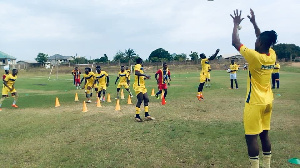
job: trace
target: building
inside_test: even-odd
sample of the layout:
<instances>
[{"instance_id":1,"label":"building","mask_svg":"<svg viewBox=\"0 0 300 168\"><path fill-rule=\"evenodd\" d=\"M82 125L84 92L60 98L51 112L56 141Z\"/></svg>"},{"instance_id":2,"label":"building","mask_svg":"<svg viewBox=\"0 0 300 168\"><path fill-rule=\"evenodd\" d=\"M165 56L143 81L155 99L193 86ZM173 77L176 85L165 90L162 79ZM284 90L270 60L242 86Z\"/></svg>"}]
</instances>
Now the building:
<instances>
[{"instance_id":1,"label":"building","mask_svg":"<svg viewBox=\"0 0 300 168\"><path fill-rule=\"evenodd\" d=\"M40 67L41 65L41 63L36 62L38 61L32 61L26 60L22 61L24 60L20 61L17 61L17 68L20 69L26 69L30 67Z\"/></svg>"},{"instance_id":2,"label":"building","mask_svg":"<svg viewBox=\"0 0 300 168\"><path fill-rule=\"evenodd\" d=\"M4 69L5 65L6 67L9 66L13 68L14 68L14 66L16 63L16 58L5 53L0 51L0 69Z\"/></svg>"},{"instance_id":3,"label":"building","mask_svg":"<svg viewBox=\"0 0 300 168\"><path fill-rule=\"evenodd\" d=\"M55 54L55 55L48 57L48 62L52 63L51 64L51 65L62 64L69 64L70 62L70 61L74 60L74 57L70 56L63 56L59 54Z\"/></svg>"}]
</instances>

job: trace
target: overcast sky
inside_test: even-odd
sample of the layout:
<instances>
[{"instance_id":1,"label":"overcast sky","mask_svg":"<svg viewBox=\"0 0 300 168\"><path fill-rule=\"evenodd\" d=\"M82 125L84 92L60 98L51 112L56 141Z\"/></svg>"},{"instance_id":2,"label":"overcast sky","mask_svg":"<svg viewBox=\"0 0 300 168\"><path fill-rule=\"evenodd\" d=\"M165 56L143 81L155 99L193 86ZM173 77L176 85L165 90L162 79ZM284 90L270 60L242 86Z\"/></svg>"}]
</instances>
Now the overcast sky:
<instances>
[{"instance_id":1,"label":"overcast sky","mask_svg":"<svg viewBox=\"0 0 300 168\"><path fill-rule=\"evenodd\" d=\"M220 54L238 53L231 45L231 38L233 22L230 16L235 8L241 9L244 19L240 33L241 42L250 48L254 48L255 36L253 28L247 16L250 12L250 7L254 10L257 22L262 31L274 29L278 35L278 43L292 43L300 46L300 0L216 0L212 1L202 0L0 0L0 51L15 57L19 60L34 60L39 52L50 55L59 54L66 56L84 56L88 59L100 58L106 53L111 61L119 50L124 52L128 48L132 49L144 59L148 58L151 52L162 47L170 53L184 53L188 54L192 51L209 55L213 54L217 48L221 48Z\"/></svg>"}]
</instances>

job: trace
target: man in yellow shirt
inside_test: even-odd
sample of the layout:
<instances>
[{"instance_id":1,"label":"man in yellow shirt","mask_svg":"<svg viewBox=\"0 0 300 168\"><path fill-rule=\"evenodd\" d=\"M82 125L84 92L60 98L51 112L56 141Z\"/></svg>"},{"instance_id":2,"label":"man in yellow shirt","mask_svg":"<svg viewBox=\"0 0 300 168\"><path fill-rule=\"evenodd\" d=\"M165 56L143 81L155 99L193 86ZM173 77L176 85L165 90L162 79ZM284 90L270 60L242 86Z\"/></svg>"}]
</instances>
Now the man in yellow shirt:
<instances>
[{"instance_id":1,"label":"man in yellow shirt","mask_svg":"<svg viewBox=\"0 0 300 168\"><path fill-rule=\"evenodd\" d=\"M96 67L95 79L94 84L96 84L95 91L97 92L97 96L98 96L100 100L104 102L105 100L105 96L106 90L109 85L109 76L106 71L101 70L101 67L99 66ZM103 94L101 97L101 93L103 90Z\"/></svg>"},{"instance_id":2,"label":"man in yellow shirt","mask_svg":"<svg viewBox=\"0 0 300 168\"><path fill-rule=\"evenodd\" d=\"M201 62L202 69L200 73L200 83L198 87L198 93L197 97L199 101L204 99L203 95L202 94L203 87L207 78L208 73L208 69L209 61L214 59L217 55L219 53L220 49L217 49L215 53L211 57L207 58L206 57L204 53L200 54Z\"/></svg>"},{"instance_id":3,"label":"man in yellow shirt","mask_svg":"<svg viewBox=\"0 0 300 168\"><path fill-rule=\"evenodd\" d=\"M137 122L141 122L143 121L140 116L140 107L142 102L144 102L145 120L154 120L154 118L149 115L149 105L148 107L149 98L147 92L147 90L145 84L145 79L149 79L150 77L150 76L145 74L142 65L142 60L139 56L136 60L136 64L134 68L135 79L134 82L133 87L137 96L136 113L135 119Z\"/></svg>"},{"instance_id":4,"label":"man in yellow shirt","mask_svg":"<svg viewBox=\"0 0 300 168\"><path fill-rule=\"evenodd\" d=\"M85 74L83 76L83 78L82 78L80 83L82 83L83 80L85 80L85 83L83 88L81 89L85 89L85 90L87 101L87 103L91 103L92 89L94 87L95 75L92 71L91 73L91 68L87 67L85 69Z\"/></svg>"},{"instance_id":5,"label":"man in yellow shirt","mask_svg":"<svg viewBox=\"0 0 300 168\"><path fill-rule=\"evenodd\" d=\"M236 73L238 70L238 66L239 65L235 64L234 60L231 60L230 70L229 74L230 73L231 88L229 89L233 89L233 80L234 80L236 85L236 89L238 89L237 77Z\"/></svg>"},{"instance_id":6,"label":"man in yellow shirt","mask_svg":"<svg viewBox=\"0 0 300 168\"><path fill-rule=\"evenodd\" d=\"M130 79L131 71L128 66L127 68L126 66L126 72L128 73L128 77L127 82L130 87Z\"/></svg>"},{"instance_id":7,"label":"man in yellow shirt","mask_svg":"<svg viewBox=\"0 0 300 168\"><path fill-rule=\"evenodd\" d=\"M0 100L0 111L2 111L1 107L2 105L2 103L7 96L8 98L8 93L10 92L12 96L13 98L14 96L14 100L12 106L12 107L17 108L19 107L16 104L18 97L17 91L16 90L14 86L15 82L17 78L18 71L17 69L13 69L11 74L6 75L5 79L3 80L2 97Z\"/></svg>"},{"instance_id":8,"label":"man in yellow shirt","mask_svg":"<svg viewBox=\"0 0 300 168\"><path fill-rule=\"evenodd\" d=\"M131 97L133 97L132 93L130 91L128 83L128 75L129 75L127 71L126 72L124 66L121 66L121 70L120 70L116 79L115 84L117 83L118 79L120 79L120 81L117 87L117 99L119 99L119 92L122 86L123 87L128 91L128 92Z\"/></svg>"},{"instance_id":9,"label":"man in yellow shirt","mask_svg":"<svg viewBox=\"0 0 300 168\"><path fill-rule=\"evenodd\" d=\"M257 38L255 44L255 50L245 47L240 41L238 31L239 25L244 18L241 18L241 11L235 10L234 12L234 16L232 16L234 24L232 36L232 45L236 48L249 64L249 69L247 83L247 91L244 112L244 123L245 135L250 163L252 168L259 168L259 147L257 139L258 135L259 135L261 142L263 154L263 167L268 168L270 167L271 153L271 144L269 139L268 132L270 129L270 122L272 110L273 93L272 92L270 80L276 59L276 52L271 48L277 41L277 35L275 31L266 31L261 33L256 23L254 13L252 9L250 9L250 14L249 18L254 27L256 36Z\"/></svg>"},{"instance_id":10,"label":"man in yellow shirt","mask_svg":"<svg viewBox=\"0 0 300 168\"><path fill-rule=\"evenodd\" d=\"M279 89L279 75L280 77L279 72L280 66L278 62L275 62L275 66L272 74L272 89L275 89L275 81L277 84L277 89Z\"/></svg>"}]
</instances>

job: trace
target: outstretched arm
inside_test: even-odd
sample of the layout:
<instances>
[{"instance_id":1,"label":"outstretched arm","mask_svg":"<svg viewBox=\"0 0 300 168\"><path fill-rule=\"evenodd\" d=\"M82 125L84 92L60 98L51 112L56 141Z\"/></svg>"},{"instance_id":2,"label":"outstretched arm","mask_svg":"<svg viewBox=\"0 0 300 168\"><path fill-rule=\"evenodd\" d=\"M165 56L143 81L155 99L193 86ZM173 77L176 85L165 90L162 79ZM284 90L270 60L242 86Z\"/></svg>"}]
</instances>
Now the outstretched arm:
<instances>
[{"instance_id":1,"label":"outstretched arm","mask_svg":"<svg viewBox=\"0 0 300 168\"><path fill-rule=\"evenodd\" d=\"M217 49L215 53L216 54L213 54L210 58L209 56L209 60L213 60L217 55L219 53L220 49Z\"/></svg>"},{"instance_id":2,"label":"outstretched arm","mask_svg":"<svg viewBox=\"0 0 300 168\"><path fill-rule=\"evenodd\" d=\"M253 24L255 31L256 37L258 37L261 33L259 27L257 25L255 18L254 12L251 8L250 10L250 14L251 16L248 15L247 17L249 18L251 23Z\"/></svg>"},{"instance_id":3,"label":"outstretched arm","mask_svg":"<svg viewBox=\"0 0 300 168\"><path fill-rule=\"evenodd\" d=\"M234 24L232 36L232 45L238 50L240 49L238 48L242 45L241 44L239 37L238 30L239 25L242 21L245 18L241 18L241 12L240 10L240 14L237 8L234 12L234 16L233 17L230 13L230 15L233 19Z\"/></svg>"}]
</instances>

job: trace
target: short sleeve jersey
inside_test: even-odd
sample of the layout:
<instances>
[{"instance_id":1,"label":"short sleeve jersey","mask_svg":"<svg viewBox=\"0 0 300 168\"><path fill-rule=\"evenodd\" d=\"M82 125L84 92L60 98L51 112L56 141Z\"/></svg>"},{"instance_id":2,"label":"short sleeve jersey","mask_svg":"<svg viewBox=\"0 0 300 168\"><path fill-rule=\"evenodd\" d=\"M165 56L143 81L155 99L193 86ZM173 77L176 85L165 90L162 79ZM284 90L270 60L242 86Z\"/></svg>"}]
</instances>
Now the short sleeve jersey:
<instances>
[{"instance_id":1,"label":"short sleeve jersey","mask_svg":"<svg viewBox=\"0 0 300 168\"><path fill-rule=\"evenodd\" d=\"M203 59L201 60L202 72L208 72L209 61L208 58Z\"/></svg>"},{"instance_id":2,"label":"short sleeve jersey","mask_svg":"<svg viewBox=\"0 0 300 168\"><path fill-rule=\"evenodd\" d=\"M126 71L121 72L123 71L119 71L118 76L120 80L120 83L126 83L127 81L128 76L128 72Z\"/></svg>"},{"instance_id":3,"label":"short sleeve jersey","mask_svg":"<svg viewBox=\"0 0 300 168\"><path fill-rule=\"evenodd\" d=\"M73 70L72 73L73 74L75 79L80 79L80 74L81 74L80 70L75 71L77 70Z\"/></svg>"},{"instance_id":4,"label":"short sleeve jersey","mask_svg":"<svg viewBox=\"0 0 300 168\"><path fill-rule=\"evenodd\" d=\"M92 72L87 73L89 74L84 74L83 77L84 78L86 79L87 83L92 84L94 83L95 78L95 74Z\"/></svg>"},{"instance_id":5,"label":"short sleeve jersey","mask_svg":"<svg viewBox=\"0 0 300 168\"><path fill-rule=\"evenodd\" d=\"M269 104L272 103L273 99L273 93L271 87L270 80L272 71L273 71L276 59L276 55L275 51L271 48L269 49L269 53L267 54L262 54L252 49L250 49L243 45L242 44L239 50L241 54L249 64L249 69L247 82L247 86L246 103L252 104L263 105Z\"/></svg>"},{"instance_id":6,"label":"short sleeve jersey","mask_svg":"<svg viewBox=\"0 0 300 168\"><path fill-rule=\"evenodd\" d=\"M231 63L230 66L230 70L237 70L230 73L232 74L235 74L238 69L238 65L234 63L233 66Z\"/></svg>"},{"instance_id":7,"label":"short sleeve jersey","mask_svg":"<svg viewBox=\"0 0 300 168\"><path fill-rule=\"evenodd\" d=\"M168 82L168 79L170 75L170 72L168 68L166 70L162 69L160 69L155 73L159 75L158 80L159 84L164 84Z\"/></svg>"},{"instance_id":8,"label":"short sleeve jersey","mask_svg":"<svg viewBox=\"0 0 300 168\"><path fill-rule=\"evenodd\" d=\"M8 86L10 87L13 86L17 78L17 75L13 76L12 74L8 74L8 76L7 74L4 80L5 81L6 81Z\"/></svg>"},{"instance_id":9,"label":"short sleeve jersey","mask_svg":"<svg viewBox=\"0 0 300 168\"><path fill-rule=\"evenodd\" d=\"M106 77L109 75L105 72L107 71L101 71L99 74L98 71L95 75L96 80L97 80L100 85L105 85L106 83Z\"/></svg>"},{"instance_id":10,"label":"short sleeve jersey","mask_svg":"<svg viewBox=\"0 0 300 168\"><path fill-rule=\"evenodd\" d=\"M274 73L279 73L280 66L277 62L277 64L275 64L275 68L276 68L278 69L274 69L273 72Z\"/></svg>"},{"instance_id":11,"label":"short sleeve jersey","mask_svg":"<svg viewBox=\"0 0 300 168\"><path fill-rule=\"evenodd\" d=\"M136 86L145 86L145 81L144 76L141 76L135 75L135 79L134 84ZM143 68L142 68L141 64L136 64L134 68L134 71L138 71L142 74L144 74Z\"/></svg>"}]
</instances>

